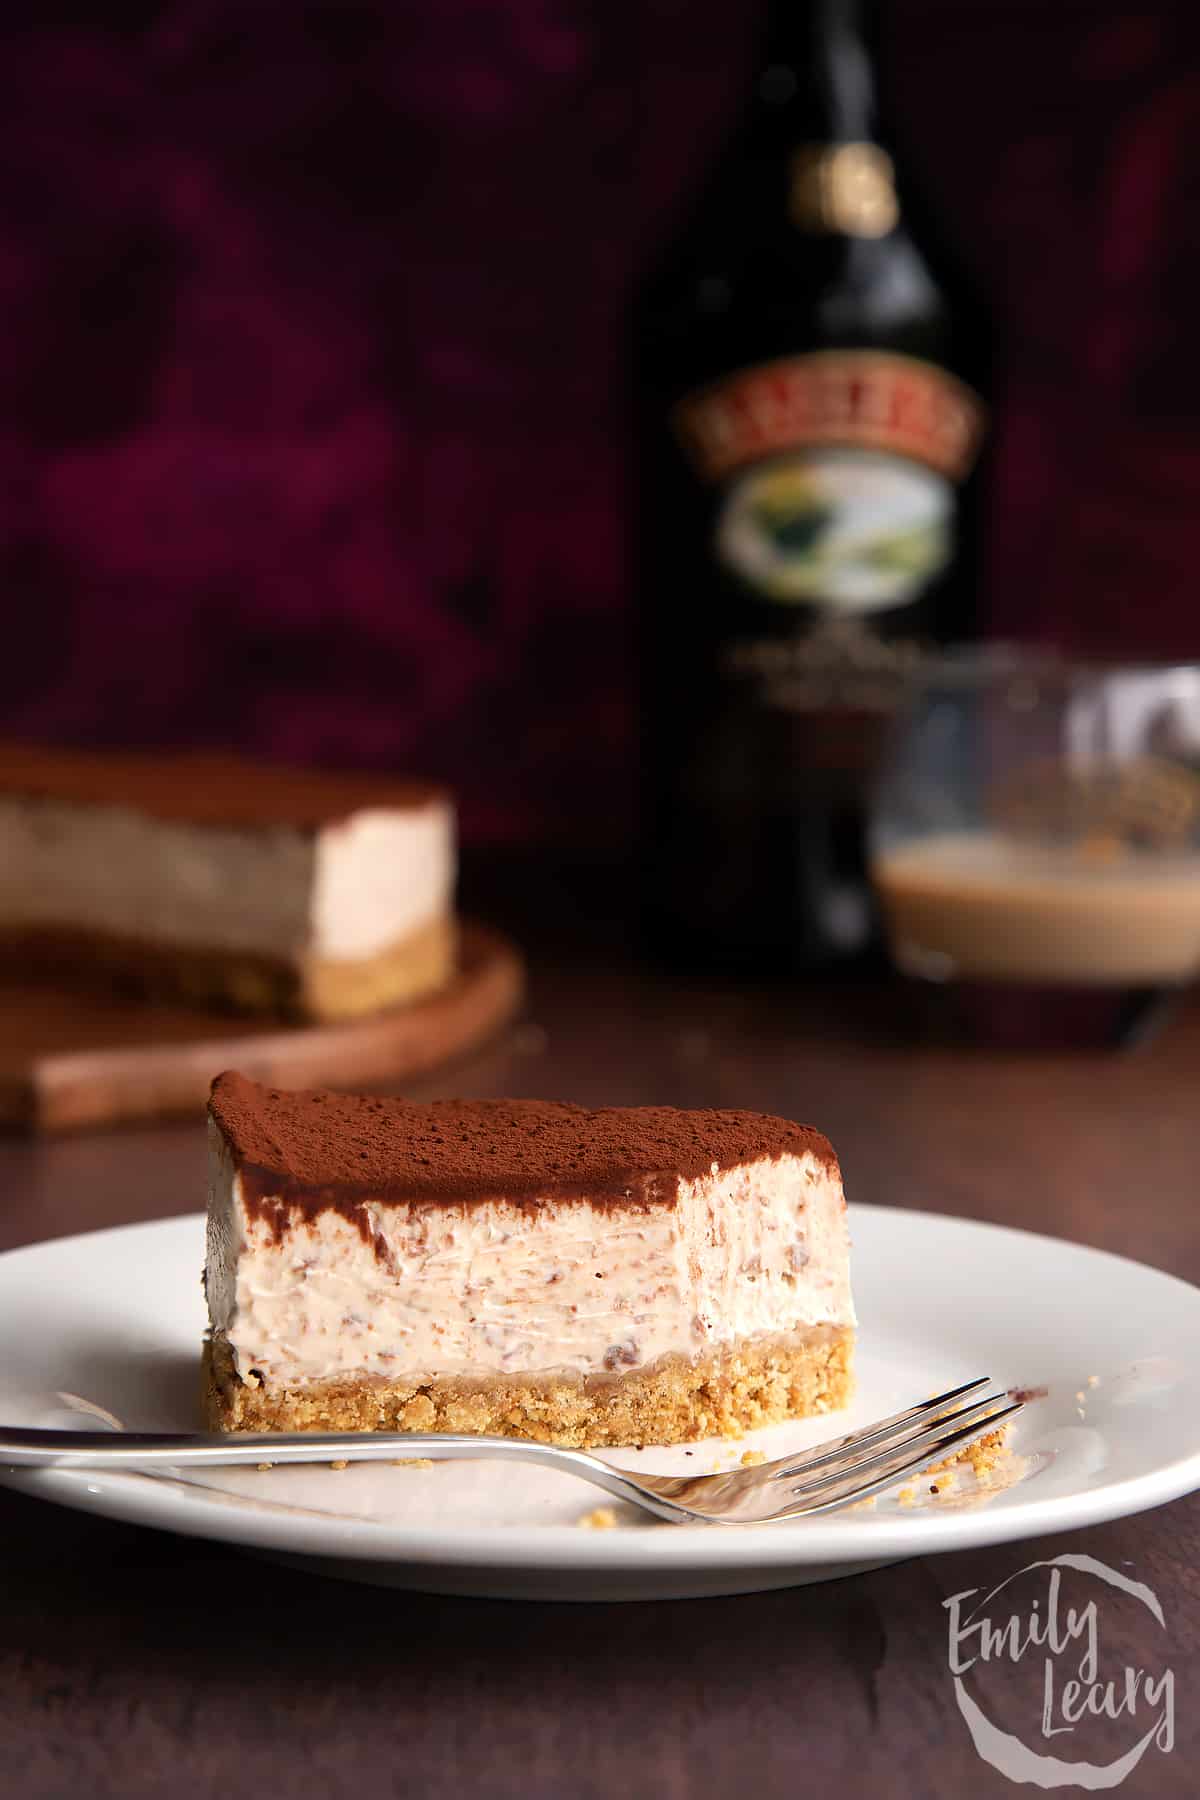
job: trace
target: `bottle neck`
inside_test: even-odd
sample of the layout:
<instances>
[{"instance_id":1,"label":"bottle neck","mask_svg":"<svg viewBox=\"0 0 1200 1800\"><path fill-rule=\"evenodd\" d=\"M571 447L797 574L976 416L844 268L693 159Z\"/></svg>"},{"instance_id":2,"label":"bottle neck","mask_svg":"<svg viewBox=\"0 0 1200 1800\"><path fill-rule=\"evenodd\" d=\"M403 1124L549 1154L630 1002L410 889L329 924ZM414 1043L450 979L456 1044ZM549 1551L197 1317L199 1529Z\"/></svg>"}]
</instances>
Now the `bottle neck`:
<instances>
[{"instance_id":1,"label":"bottle neck","mask_svg":"<svg viewBox=\"0 0 1200 1800\"><path fill-rule=\"evenodd\" d=\"M808 234L881 238L896 227L899 217L892 161L877 140L875 81L860 0L775 0L769 11L754 107L762 143L789 160L788 213L793 227Z\"/></svg>"},{"instance_id":2,"label":"bottle neck","mask_svg":"<svg viewBox=\"0 0 1200 1800\"><path fill-rule=\"evenodd\" d=\"M775 116L786 130L789 125L808 142L855 143L874 140L877 130L875 80L861 0L774 0L768 11L761 55L757 94L758 108L765 117Z\"/></svg>"}]
</instances>

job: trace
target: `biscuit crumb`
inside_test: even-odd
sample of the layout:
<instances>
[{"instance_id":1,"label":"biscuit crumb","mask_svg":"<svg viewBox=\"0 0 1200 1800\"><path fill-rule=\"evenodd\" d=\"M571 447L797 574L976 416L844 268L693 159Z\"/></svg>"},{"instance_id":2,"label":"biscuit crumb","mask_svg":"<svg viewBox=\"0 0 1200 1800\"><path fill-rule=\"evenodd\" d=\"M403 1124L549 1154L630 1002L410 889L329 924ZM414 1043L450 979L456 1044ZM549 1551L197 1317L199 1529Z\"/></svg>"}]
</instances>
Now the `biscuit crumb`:
<instances>
[{"instance_id":1,"label":"biscuit crumb","mask_svg":"<svg viewBox=\"0 0 1200 1800\"><path fill-rule=\"evenodd\" d=\"M740 1460L743 1467L750 1467L764 1464L767 1460L764 1452L756 1449L751 1449L744 1452Z\"/></svg>"},{"instance_id":2,"label":"biscuit crumb","mask_svg":"<svg viewBox=\"0 0 1200 1800\"><path fill-rule=\"evenodd\" d=\"M261 1472L267 1472L274 1466L269 1462L261 1462L256 1465L257 1470Z\"/></svg>"},{"instance_id":3,"label":"biscuit crumb","mask_svg":"<svg viewBox=\"0 0 1200 1800\"><path fill-rule=\"evenodd\" d=\"M400 1468L430 1468L434 1466L434 1459L423 1457L414 1457L393 1460L390 1466Z\"/></svg>"},{"instance_id":4,"label":"biscuit crumb","mask_svg":"<svg viewBox=\"0 0 1200 1800\"><path fill-rule=\"evenodd\" d=\"M616 1528L617 1524L616 1514L612 1507L600 1506L580 1518L577 1523L582 1529L599 1530L608 1530Z\"/></svg>"},{"instance_id":5,"label":"biscuit crumb","mask_svg":"<svg viewBox=\"0 0 1200 1800\"><path fill-rule=\"evenodd\" d=\"M348 1466L348 1462L345 1458L332 1461L329 1466L334 1470L345 1470Z\"/></svg>"},{"instance_id":6,"label":"biscuit crumb","mask_svg":"<svg viewBox=\"0 0 1200 1800\"><path fill-rule=\"evenodd\" d=\"M1076 855L1083 861L1090 864L1108 864L1122 859L1127 853L1127 845L1112 832L1093 831L1079 841L1075 848Z\"/></svg>"},{"instance_id":7,"label":"biscuit crumb","mask_svg":"<svg viewBox=\"0 0 1200 1800\"><path fill-rule=\"evenodd\" d=\"M935 1465L935 1469L957 1465L960 1470L969 1467L976 1477L981 1477L987 1473L1007 1448L1009 1427L1006 1421L999 1427L958 1450L942 1465Z\"/></svg>"},{"instance_id":8,"label":"biscuit crumb","mask_svg":"<svg viewBox=\"0 0 1200 1800\"><path fill-rule=\"evenodd\" d=\"M924 1478L911 1481L897 1492L897 1501L903 1507L912 1508L928 1494L942 1499L957 1485L961 1475L968 1471L980 1482L994 1470L998 1461L1006 1452L1008 1432L1004 1424L931 1466L924 1473Z\"/></svg>"}]
</instances>

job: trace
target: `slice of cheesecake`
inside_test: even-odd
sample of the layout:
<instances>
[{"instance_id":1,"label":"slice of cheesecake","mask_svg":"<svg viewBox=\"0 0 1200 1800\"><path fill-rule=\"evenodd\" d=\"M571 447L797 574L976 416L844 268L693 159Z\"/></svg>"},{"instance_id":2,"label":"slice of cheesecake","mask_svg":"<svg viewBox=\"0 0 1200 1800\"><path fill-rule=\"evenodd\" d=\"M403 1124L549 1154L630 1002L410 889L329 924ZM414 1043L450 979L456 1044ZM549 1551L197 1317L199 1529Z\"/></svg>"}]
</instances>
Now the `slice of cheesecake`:
<instances>
[{"instance_id":1,"label":"slice of cheesecake","mask_svg":"<svg viewBox=\"0 0 1200 1800\"><path fill-rule=\"evenodd\" d=\"M158 759L0 746L0 956L11 967L213 1005L328 1020L371 1012L441 987L453 973L454 818L449 796L434 787L367 775L338 776L202 755Z\"/></svg>"},{"instance_id":2,"label":"slice of cheesecake","mask_svg":"<svg viewBox=\"0 0 1200 1800\"><path fill-rule=\"evenodd\" d=\"M522 1436L573 1446L665 1444L721 1434L844 1405L850 1390L854 1329L846 1213L837 1161L827 1140L810 1128L752 1112L602 1109L523 1101L411 1102L317 1092L279 1092L229 1072L215 1081L210 1106L210 1171L206 1281L211 1330L205 1353L206 1414L213 1429L449 1430Z\"/></svg>"}]
</instances>

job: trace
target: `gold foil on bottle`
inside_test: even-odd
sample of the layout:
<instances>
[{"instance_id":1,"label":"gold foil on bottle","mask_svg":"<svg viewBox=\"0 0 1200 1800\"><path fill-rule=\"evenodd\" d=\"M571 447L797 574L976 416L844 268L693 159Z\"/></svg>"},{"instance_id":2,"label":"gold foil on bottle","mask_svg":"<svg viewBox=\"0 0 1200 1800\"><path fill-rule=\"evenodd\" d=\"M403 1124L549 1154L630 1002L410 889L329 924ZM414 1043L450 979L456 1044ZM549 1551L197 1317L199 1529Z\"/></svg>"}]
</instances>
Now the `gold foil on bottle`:
<instances>
[{"instance_id":1,"label":"gold foil on bottle","mask_svg":"<svg viewBox=\"0 0 1200 1800\"><path fill-rule=\"evenodd\" d=\"M867 142L836 145L803 145L794 152L791 168L790 213L793 223L803 230L879 238L895 228L899 215L892 160L879 146Z\"/></svg>"}]
</instances>

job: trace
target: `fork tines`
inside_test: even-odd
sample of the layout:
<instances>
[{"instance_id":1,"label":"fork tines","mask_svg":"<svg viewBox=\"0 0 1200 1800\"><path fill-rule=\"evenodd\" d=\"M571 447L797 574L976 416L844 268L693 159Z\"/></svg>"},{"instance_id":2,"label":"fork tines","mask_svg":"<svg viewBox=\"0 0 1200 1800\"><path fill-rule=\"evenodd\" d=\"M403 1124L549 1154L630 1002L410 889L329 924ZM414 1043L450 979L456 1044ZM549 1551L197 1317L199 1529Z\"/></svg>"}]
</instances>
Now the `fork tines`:
<instances>
[{"instance_id":1,"label":"fork tines","mask_svg":"<svg viewBox=\"0 0 1200 1800\"><path fill-rule=\"evenodd\" d=\"M919 1473L974 1438L986 1434L1021 1409L1021 1401L1010 1401L1007 1391L1001 1389L978 1396L978 1390L988 1386L988 1378L982 1376L862 1429L816 1447L800 1459L784 1457L770 1472L771 1481L788 1481L796 1501L781 1517L830 1510L881 1491L911 1473ZM955 1402L972 1393L977 1396L964 1406L949 1411Z\"/></svg>"}]
</instances>

